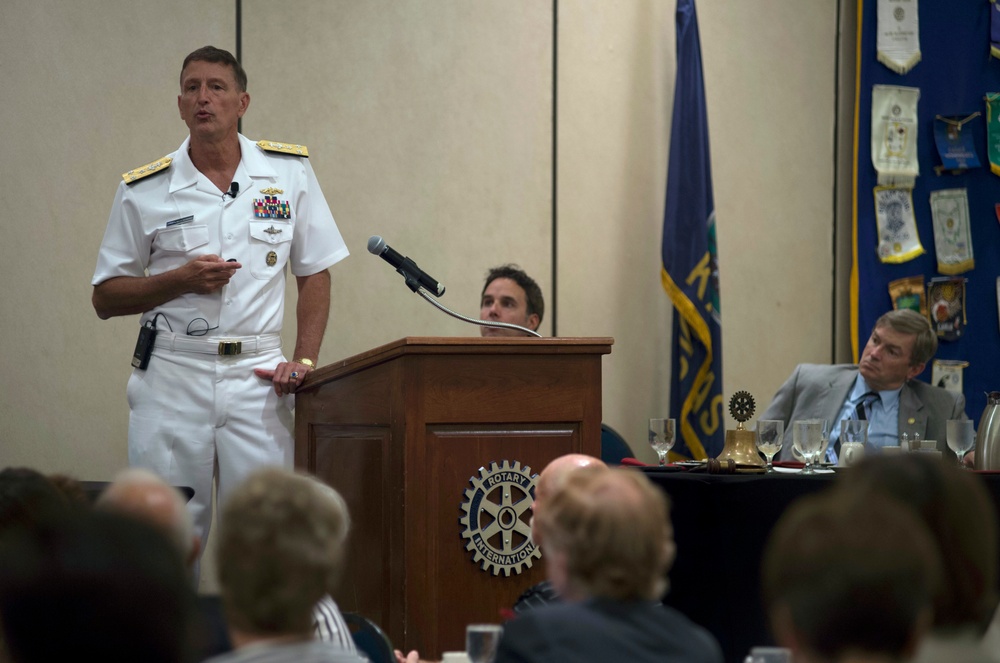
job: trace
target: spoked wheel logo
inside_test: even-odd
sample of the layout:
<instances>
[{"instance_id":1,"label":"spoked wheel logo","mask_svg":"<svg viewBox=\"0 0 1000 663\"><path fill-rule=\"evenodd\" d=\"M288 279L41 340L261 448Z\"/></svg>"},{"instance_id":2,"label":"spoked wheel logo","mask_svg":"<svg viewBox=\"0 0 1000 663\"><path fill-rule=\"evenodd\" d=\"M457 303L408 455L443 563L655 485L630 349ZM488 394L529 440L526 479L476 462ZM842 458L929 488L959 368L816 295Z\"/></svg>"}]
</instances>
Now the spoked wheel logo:
<instances>
[{"instance_id":1,"label":"spoked wheel logo","mask_svg":"<svg viewBox=\"0 0 1000 663\"><path fill-rule=\"evenodd\" d=\"M502 570L505 576L522 573L524 567L531 568L534 559L541 558L541 552L531 539L530 526L531 508L537 475L531 475L530 467L526 466L522 469L519 462L510 463L505 460L499 465L492 461L489 470L480 467L479 477L469 478L473 488L465 491L466 501L461 505L464 513L460 520L463 527L462 537L467 540L466 550L473 552L473 561L480 564L483 570L498 576Z\"/></svg>"}]
</instances>

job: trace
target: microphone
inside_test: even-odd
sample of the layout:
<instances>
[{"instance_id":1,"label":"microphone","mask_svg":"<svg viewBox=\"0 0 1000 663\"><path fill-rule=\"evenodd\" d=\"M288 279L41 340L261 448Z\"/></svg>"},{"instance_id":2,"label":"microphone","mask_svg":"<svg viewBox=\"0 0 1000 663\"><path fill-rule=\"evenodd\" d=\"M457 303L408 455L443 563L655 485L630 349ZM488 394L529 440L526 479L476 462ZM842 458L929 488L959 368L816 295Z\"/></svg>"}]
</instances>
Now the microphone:
<instances>
[{"instance_id":1,"label":"microphone","mask_svg":"<svg viewBox=\"0 0 1000 663\"><path fill-rule=\"evenodd\" d=\"M414 293L421 286L439 298L445 291L445 287L420 269L413 260L400 254L387 245L384 239L379 236L371 236L368 241L367 247L369 252L380 257L394 267L398 273L404 276L407 285Z\"/></svg>"},{"instance_id":2,"label":"microphone","mask_svg":"<svg viewBox=\"0 0 1000 663\"><path fill-rule=\"evenodd\" d=\"M239 191L239 182L233 181L231 185L229 190L223 193L223 199L227 195L235 199Z\"/></svg>"}]
</instances>

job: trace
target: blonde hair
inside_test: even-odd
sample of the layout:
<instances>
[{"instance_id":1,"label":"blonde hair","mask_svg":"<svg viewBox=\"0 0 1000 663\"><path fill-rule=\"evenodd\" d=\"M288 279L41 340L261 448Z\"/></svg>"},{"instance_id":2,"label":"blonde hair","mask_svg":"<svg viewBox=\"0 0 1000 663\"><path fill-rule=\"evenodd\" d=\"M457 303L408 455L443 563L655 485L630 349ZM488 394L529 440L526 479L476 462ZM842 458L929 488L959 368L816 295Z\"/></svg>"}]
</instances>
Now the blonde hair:
<instances>
[{"instance_id":1,"label":"blonde hair","mask_svg":"<svg viewBox=\"0 0 1000 663\"><path fill-rule=\"evenodd\" d=\"M311 607L329 590L340 571L343 545L349 521L344 503L331 487L320 488L316 479L279 468L268 468L256 472L238 486L223 507L217 556L221 589L227 616L237 629L256 634L276 634L309 633L312 629Z\"/></svg>"},{"instance_id":2,"label":"blonde hair","mask_svg":"<svg viewBox=\"0 0 1000 663\"><path fill-rule=\"evenodd\" d=\"M570 473L546 503L546 508L535 516L543 541L543 552L566 555L568 581L575 591L584 595L620 600L646 600L659 598L667 588L666 573L673 560L674 548L666 495L641 474L631 470L588 467Z\"/></svg>"}]
</instances>

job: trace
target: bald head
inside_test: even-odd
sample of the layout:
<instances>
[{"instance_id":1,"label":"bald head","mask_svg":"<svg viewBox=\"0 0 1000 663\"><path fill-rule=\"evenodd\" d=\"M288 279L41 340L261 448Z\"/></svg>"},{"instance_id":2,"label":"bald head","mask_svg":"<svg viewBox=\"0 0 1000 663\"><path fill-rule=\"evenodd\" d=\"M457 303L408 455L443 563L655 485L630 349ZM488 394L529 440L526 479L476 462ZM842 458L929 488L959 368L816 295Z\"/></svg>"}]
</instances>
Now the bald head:
<instances>
[{"instance_id":1,"label":"bald head","mask_svg":"<svg viewBox=\"0 0 1000 663\"><path fill-rule=\"evenodd\" d=\"M540 473L535 490L535 502L534 509L537 511L539 501L552 494L561 485L565 482L567 476L574 470L587 467L598 467L605 468L606 464L598 458L582 454L573 453L554 458Z\"/></svg>"},{"instance_id":2,"label":"bald head","mask_svg":"<svg viewBox=\"0 0 1000 663\"><path fill-rule=\"evenodd\" d=\"M536 483L532 508L533 516L531 524L532 538L536 545L541 545L540 534L535 526L535 518L544 508L545 503L555 494L573 472L580 469L589 467L606 468L606 464L598 458L582 454L574 454L562 455L554 459L542 470Z\"/></svg>"},{"instance_id":3,"label":"bald head","mask_svg":"<svg viewBox=\"0 0 1000 663\"><path fill-rule=\"evenodd\" d=\"M193 523L184 498L180 492L150 471L132 468L119 473L95 503L98 508L128 515L152 525L168 535L188 562L196 558L199 544L193 533Z\"/></svg>"}]
</instances>

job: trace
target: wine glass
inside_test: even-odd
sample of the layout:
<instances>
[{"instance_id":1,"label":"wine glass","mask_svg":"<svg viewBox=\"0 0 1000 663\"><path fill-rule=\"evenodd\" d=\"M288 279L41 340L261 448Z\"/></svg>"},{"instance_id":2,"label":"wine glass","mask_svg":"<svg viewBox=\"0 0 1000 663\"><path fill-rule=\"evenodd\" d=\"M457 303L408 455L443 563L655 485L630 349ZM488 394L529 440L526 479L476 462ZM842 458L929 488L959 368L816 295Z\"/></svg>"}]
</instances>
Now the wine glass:
<instances>
[{"instance_id":1,"label":"wine glass","mask_svg":"<svg viewBox=\"0 0 1000 663\"><path fill-rule=\"evenodd\" d=\"M649 421L649 443L657 454L660 467L666 466L667 454L674 445L676 432L675 425L675 419L669 418L651 418Z\"/></svg>"},{"instance_id":2,"label":"wine glass","mask_svg":"<svg viewBox=\"0 0 1000 663\"><path fill-rule=\"evenodd\" d=\"M805 463L801 474L812 474L817 473L813 465L818 457L822 453L823 443L823 432L825 425L824 420L812 419L814 420L801 420L793 422L793 444L799 451Z\"/></svg>"},{"instance_id":3,"label":"wine glass","mask_svg":"<svg viewBox=\"0 0 1000 663\"><path fill-rule=\"evenodd\" d=\"M964 468L963 457L972 447L974 443L974 437L973 420L965 419L967 420L948 420L946 424L946 434L948 447L956 454L959 467Z\"/></svg>"},{"instance_id":4,"label":"wine glass","mask_svg":"<svg viewBox=\"0 0 1000 663\"><path fill-rule=\"evenodd\" d=\"M784 424L783 420L757 420L757 427L756 443L758 450L766 457L766 473L774 473L772 462L773 457L780 451L783 442Z\"/></svg>"},{"instance_id":5,"label":"wine glass","mask_svg":"<svg viewBox=\"0 0 1000 663\"><path fill-rule=\"evenodd\" d=\"M469 624L466 629L466 653L472 663L492 663L503 628L501 625L487 624Z\"/></svg>"}]
</instances>

